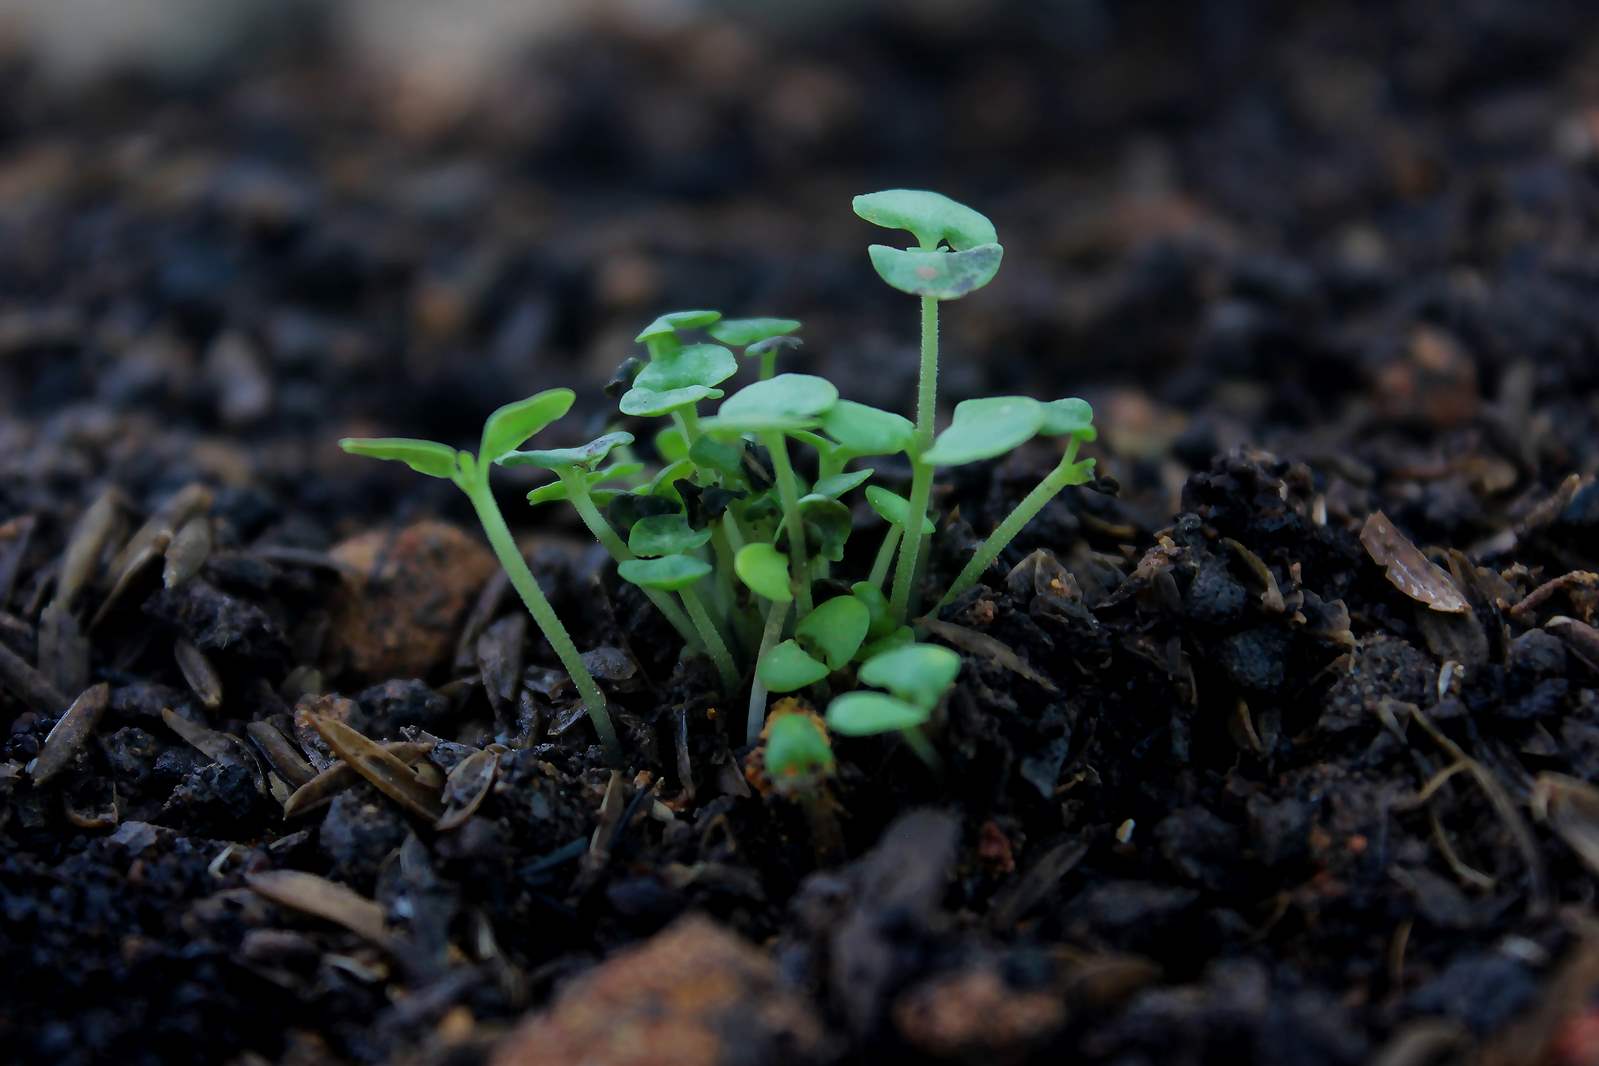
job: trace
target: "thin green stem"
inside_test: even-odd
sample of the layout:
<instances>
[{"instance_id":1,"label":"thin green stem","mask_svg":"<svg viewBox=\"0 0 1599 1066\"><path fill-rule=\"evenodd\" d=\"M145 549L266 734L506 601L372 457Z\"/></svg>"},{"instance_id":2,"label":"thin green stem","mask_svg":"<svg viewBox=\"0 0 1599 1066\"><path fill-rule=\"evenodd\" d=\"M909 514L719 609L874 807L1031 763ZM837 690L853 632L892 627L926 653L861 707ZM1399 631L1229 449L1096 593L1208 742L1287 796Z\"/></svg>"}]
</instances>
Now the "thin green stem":
<instances>
[{"instance_id":1,"label":"thin green stem","mask_svg":"<svg viewBox=\"0 0 1599 1066\"><path fill-rule=\"evenodd\" d=\"M937 776L942 777L942 761L936 750L919 727L914 726L900 731L902 738L917 757Z\"/></svg>"},{"instance_id":2,"label":"thin green stem","mask_svg":"<svg viewBox=\"0 0 1599 1066\"><path fill-rule=\"evenodd\" d=\"M978 548L934 609L945 606L974 584L1021 530L1053 499L1067 486L1084 483L1076 470L1076 457L1080 442L1074 437L1070 441L1060 462L1011 512Z\"/></svg>"},{"instance_id":3,"label":"thin green stem","mask_svg":"<svg viewBox=\"0 0 1599 1066\"><path fill-rule=\"evenodd\" d=\"M809 560L807 554L803 522L799 508L797 480L790 463L784 436L780 431L768 431L761 434L762 441L772 458L776 483L789 539L788 548L799 613L802 618L810 612L812 604Z\"/></svg>"},{"instance_id":4,"label":"thin green stem","mask_svg":"<svg viewBox=\"0 0 1599 1066\"><path fill-rule=\"evenodd\" d=\"M788 602L772 602L768 610L757 657L757 669L751 690L746 729L747 742L752 744L758 741L764 722L766 708L767 690L759 675L759 663L780 640L789 606Z\"/></svg>"},{"instance_id":5,"label":"thin green stem","mask_svg":"<svg viewBox=\"0 0 1599 1066\"><path fill-rule=\"evenodd\" d=\"M599 511L582 476L573 468L569 467L556 471L567 488L568 499L584 524L616 562L624 562L636 557ZM694 627L685 613L672 599L670 594L657 589L641 588L648 599L679 634L692 651L702 651L704 647Z\"/></svg>"},{"instance_id":6,"label":"thin green stem","mask_svg":"<svg viewBox=\"0 0 1599 1066\"><path fill-rule=\"evenodd\" d=\"M906 520L916 523L915 531L905 531L901 539L895 571L890 607L896 625L903 625L910 611L921 555L926 538L923 531L921 517L927 514L934 470L932 466L913 458L913 479Z\"/></svg>"},{"instance_id":7,"label":"thin green stem","mask_svg":"<svg viewBox=\"0 0 1599 1066\"><path fill-rule=\"evenodd\" d=\"M695 406L691 404L673 410L672 417L682 430L686 446L690 449L701 435L701 429Z\"/></svg>"},{"instance_id":8,"label":"thin green stem","mask_svg":"<svg viewBox=\"0 0 1599 1066\"><path fill-rule=\"evenodd\" d=\"M768 348L760 353L760 367L759 376L760 380L769 380L775 375L776 367L776 351L772 348Z\"/></svg>"},{"instance_id":9,"label":"thin green stem","mask_svg":"<svg viewBox=\"0 0 1599 1066\"><path fill-rule=\"evenodd\" d=\"M921 346L916 417L916 429L919 451L932 443L935 427L938 368L938 299L924 295L921 299Z\"/></svg>"},{"instance_id":10,"label":"thin green stem","mask_svg":"<svg viewBox=\"0 0 1599 1066\"><path fill-rule=\"evenodd\" d=\"M716 520L711 526L712 546L715 562L716 602L719 617L725 621L730 618L736 604L733 581L734 569L734 554L727 537L725 524Z\"/></svg>"},{"instance_id":11,"label":"thin green stem","mask_svg":"<svg viewBox=\"0 0 1599 1066\"><path fill-rule=\"evenodd\" d=\"M705 645L722 681L724 692L730 695L738 688L740 677L723 637L697 593L691 587L680 590L680 594L690 617L702 636Z\"/></svg>"},{"instance_id":12,"label":"thin green stem","mask_svg":"<svg viewBox=\"0 0 1599 1066\"><path fill-rule=\"evenodd\" d=\"M542 592L506 524L490 489L486 470L471 472L462 483L495 554L537 625L567 671L577 689L602 744L610 757L619 764L622 758L621 746L608 712L605 697L584 663L568 632Z\"/></svg>"},{"instance_id":13,"label":"thin green stem","mask_svg":"<svg viewBox=\"0 0 1599 1066\"><path fill-rule=\"evenodd\" d=\"M886 531L868 578L868 582L879 590L887 576L896 549L900 542L902 531L900 527L891 525Z\"/></svg>"}]
</instances>

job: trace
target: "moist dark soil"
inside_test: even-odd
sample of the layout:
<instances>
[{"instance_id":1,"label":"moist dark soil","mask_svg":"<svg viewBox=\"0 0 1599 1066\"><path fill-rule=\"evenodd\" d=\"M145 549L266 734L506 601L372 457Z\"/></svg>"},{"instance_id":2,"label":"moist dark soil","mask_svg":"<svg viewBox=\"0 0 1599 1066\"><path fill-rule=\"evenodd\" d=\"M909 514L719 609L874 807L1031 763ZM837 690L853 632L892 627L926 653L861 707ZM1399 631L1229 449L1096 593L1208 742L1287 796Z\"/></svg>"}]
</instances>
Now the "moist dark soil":
<instances>
[{"instance_id":1,"label":"moist dark soil","mask_svg":"<svg viewBox=\"0 0 1599 1066\"><path fill-rule=\"evenodd\" d=\"M773 31L721 21L595 29L537 50L472 103L401 91L311 35L223 75L54 89L16 55L0 69L0 871L0 1044L8 1061L64 1063L1065 1061L1103 1063L1599 1063L1599 792L1599 307L1599 10L1578 2L1239 3L1018 4ZM742 712L560 510L522 505L528 482L501 478L505 512L613 702L629 766L608 769L552 652L523 617L452 487L338 453L338 437L394 433L469 443L488 409L541 388L570 383L584 399L550 442L583 440L613 416L600 388L651 316L684 306L805 319L794 369L828 374L848 397L905 410L914 392L916 308L872 278L849 195L899 184L943 189L996 219L1007 261L994 285L944 309L943 400L1005 391L1088 397L1097 410L1099 482L1061 497L927 633L963 654L961 678L932 725L941 776L894 740L837 740L838 774L806 805L773 793L742 739ZM936 587L1056 457L1043 447L951 475L929 578ZM348 770L312 725L321 715L353 730L371 776L399 764L409 804Z\"/></svg>"}]
</instances>

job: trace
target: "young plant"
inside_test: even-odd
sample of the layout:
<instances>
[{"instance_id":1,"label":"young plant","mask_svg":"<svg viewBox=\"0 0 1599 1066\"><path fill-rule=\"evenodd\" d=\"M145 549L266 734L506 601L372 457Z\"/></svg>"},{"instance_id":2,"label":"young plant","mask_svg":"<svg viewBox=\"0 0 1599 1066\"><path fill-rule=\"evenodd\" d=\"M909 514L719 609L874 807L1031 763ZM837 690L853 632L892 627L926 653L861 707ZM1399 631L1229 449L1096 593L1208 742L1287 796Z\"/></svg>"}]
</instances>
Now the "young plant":
<instances>
[{"instance_id":1,"label":"young plant","mask_svg":"<svg viewBox=\"0 0 1599 1066\"><path fill-rule=\"evenodd\" d=\"M494 411L485 422L477 455L432 441L400 438L346 438L339 443L347 453L403 462L416 472L452 481L470 500L494 552L534 620L573 681L604 748L613 762L621 762L621 748L603 694L585 665L570 636L539 587L504 520L489 486L491 467L531 437L566 414L575 400L570 389L551 389Z\"/></svg>"},{"instance_id":2,"label":"young plant","mask_svg":"<svg viewBox=\"0 0 1599 1066\"><path fill-rule=\"evenodd\" d=\"M858 680L888 692L854 691L835 698L827 709L826 723L833 732L848 736L866 736L898 731L915 754L936 771L941 766L938 756L921 729L955 681L961 665L959 656L949 649L937 645L910 644L874 655L862 664Z\"/></svg>"}]
</instances>

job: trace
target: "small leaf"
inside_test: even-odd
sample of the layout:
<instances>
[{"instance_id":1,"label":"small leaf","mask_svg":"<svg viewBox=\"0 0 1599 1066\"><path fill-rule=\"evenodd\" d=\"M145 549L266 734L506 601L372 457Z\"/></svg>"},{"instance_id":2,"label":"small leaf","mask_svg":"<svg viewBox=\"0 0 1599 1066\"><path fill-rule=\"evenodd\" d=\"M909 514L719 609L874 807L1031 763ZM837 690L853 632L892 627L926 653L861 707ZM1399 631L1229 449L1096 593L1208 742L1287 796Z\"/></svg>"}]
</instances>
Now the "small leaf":
<instances>
[{"instance_id":1,"label":"small leaf","mask_svg":"<svg viewBox=\"0 0 1599 1066\"><path fill-rule=\"evenodd\" d=\"M692 386L715 386L738 372L737 360L729 349L716 344L693 344L654 359L640 371L633 381L633 387L661 393Z\"/></svg>"},{"instance_id":2,"label":"small leaf","mask_svg":"<svg viewBox=\"0 0 1599 1066\"><path fill-rule=\"evenodd\" d=\"M711 566L702 560L684 555L669 555L660 558L627 560L618 564L618 573L625 580L642 587L668 591L675 591L687 588L711 573Z\"/></svg>"},{"instance_id":3,"label":"small leaf","mask_svg":"<svg viewBox=\"0 0 1599 1066\"><path fill-rule=\"evenodd\" d=\"M633 525L628 538L628 548L637 555L647 557L672 555L689 552L706 544L713 536L709 530L692 529L683 515L675 513L643 517Z\"/></svg>"},{"instance_id":4,"label":"small leaf","mask_svg":"<svg viewBox=\"0 0 1599 1066\"><path fill-rule=\"evenodd\" d=\"M777 375L770 379L750 384L730 397L719 407L715 419L706 421L708 431L712 420L719 431L754 432L808 428L838 400L837 387L817 376L791 373Z\"/></svg>"},{"instance_id":5,"label":"small leaf","mask_svg":"<svg viewBox=\"0 0 1599 1066\"><path fill-rule=\"evenodd\" d=\"M849 507L830 497L812 493L802 497L798 502L808 539L816 555L831 562L840 562L843 558L844 548L853 526L853 522Z\"/></svg>"},{"instance_id":6,"label":"small leaf","mask_svg":"<svg viewBox=\"0 0 1599 1066\"><path fill-rule=\"evenodd\" d=\"M735 572L744 584L757 594L775 603L786 603L792 600L788 558L771 544L757 542L747 544L736 553L734 564Z\"/></svg>"},{"instance_id":7,"label":"small leaf","mask_svg":"<svg viewBox=\"0 0 1599 1066\"><path fill-rule=\"evenodd\" d=\"M858 675L862 682L888 690L901 699L930 709L953 683L961 667L960 655L950 649L930 644L912 644L875 655L863 664Z\"/></svg>"},{"instance_id":8,"label":"small leaf","mask_svg":"<svg viewBox=\"0 0 1599 1066\"><path fill-rule=\"evenodd\" d=\"M450 478L456 470L456 450L440 443L425 440L402 438L346 438L340 441L340 448L349 453L378 459L400 461L416 472L439 478Z\"/></svg>"},{"instance_id":9,"label":"small leaf","mask_svg":"<svg viewBox=\"0 0 1599 1066\"><path fill-rule=\"evenodd\" d=\"M859 653L858 658L863 662L892 650L914 644L914 631L908 626L899 626L883 636L870 641Z\"/></svg>"},{"instance_id":10,"label":"small leaf","mask_svg":"<svg viewBox=\"0 0 1599 1066\"><path fill-rule=\"evenodd\" d=\"M848 664L866 637L870 624L870 610L855 596L838 596L818 605L795 628L795 639L809 652L820 655L831 670L838 670Z\"/></svg>"},{"instance_id":11,"label":"small leaf","mask_svg":"<svg viewBox=\"0 0 1599 1066\"><path fill-rule=\"evenodd\" d=\"M869 486L865 492L868 503L876 513L891 525L903 530L907 527L910 504L906 499L880 486ZM922 531L924 535L931 535L934 530L934 523L924 514L922 518Z\"/></svg>"},{"instance_id":12,"label":"small leaf","mask_svg":"<svg viewBox=\"0 0 1599 1066\"><path fill-rule=\"evenodd\" d=\"M814 778L828 775L833 771L835 763L829 739L819 720L808 712L789 711L774 713L767 728L763 764L768 776L781 792L786 780Z\"/></svg>"},{"instance_id":13,"label":"small leaf","mask_svg":"<svg viewBox=\"0 0 1599 1066\"><path fill-rule=\"evenodd\" d=\"M888 598L877 585L864 581L854 583L851 587L851 594L867 608L869 616L869 626L867 636L874 639L882 637L892 632L895 628L893 616Z\"/></svg>"},{"instance_id":14,"label":"small leaf","mask_svg":"<svg viewBox=\"0 0 1599 1066\"><path fill-rule=\"evenodd\" d=\"M942 194L925 190L893 189L854 197L852 206L858 216L879 226L911 232L925 247L933 248L943 241L956 251L996 242L997 234L992 222L980 213Z\"/></svg>"},{"instance_id":15,"label":"small leaf","mask_svg":"<svg viewBox=\"0 0 1599 1066\"><path fill-rule=\"evenodd\" d=\"M872 467L858 470L843 472L818 480L813 487L814 494L836 499L867 481L875 471Z\"/></svg>"},{"instance_id":16,"label":"small leaf","mask_svg":"<svg viewBox=\"0 0 1599 1066\"><path fill-rule=\"evenodd\" d=\"M697 385L693 385L662 392L635 387L624 394L618 406L623 414L639 417L653 417L666 415L679 408L707 399L720 399L724 394L723 390Z\"/></svg>"},{"instance_id":17,"label":"small leaf","mask_svg":"<svg viewBox=\"0 0 1599 1066\"><path fill-rule=\"evenodd\" d=\"M590 497L597 503L603 503L618 491L595 488L606 482L635 476L643 471L645 464L638 462L619 462L597 471L579 471L578 473L590 487ZM528 503L535 505L551 502L568 500L569 496L565 482L557 480L534 489L527 494Z\"/></svg>"},{"instance_id":18,"label":"small leaf","mask_svg":"<svg viewBox=\"0 0 1599 1066\"><path fill-rule=\"evenodd\" d=\"M743 464L743 451L740 447L721 442L702 434L695 442L688 455L699 468L711 470L728 477L743 478L745 472Z\"/></svg>"},{"instance_id":19,"label":"small leaf","mask_svg":"<svg viewBox=\"0 0 1599 1066\"><path fill-rule=\"evenodd\" d=\"M915 428L912 422L902 416L852 401L840 400L822 417L821 428L852 455L892 455L908 450L914 438Z\"/></svg>"},{"instance_id":20,"label":"small leaf","mask_svg":"<svg viewBox=\"0 0 1599 1066\"><path fill-rule=\"evenodd\" d=\"M1042 434L1053 436L1072 435L1085 442L1097 439L1097 432L1092 424L1093 414L1091 406L1081 398L1065 398L1042 404L1044 417L1040 430Z\"/></svg>"},{"instance_id":21,"label":"small leaf","mask_svg":"<svg viewBox=\"0 0 1599 1066\"><path fill-rule=\"evenodd\" d=\"M635 494L643 496L658 496L674 499L681 499L673 486L676 481L691 478L694 472L694 465L691 460L685 459L670 464L658 471L649 482L632 490Z\"/></svg>"},{"instance_id":22,"label":"small leaf","mask_svg":"<svg viewBox=\"0 0 1599 1066\"><path fill-rule=\"evenodd\" d=\"M1035 436L1044 421L1043 405L1029 397L1011 396L968 400L957 405L952 425L938 436L931 447L921 457L923 462L935 465L958 465L991 458L1004 454Z\"/></svg>"},{"instance_id":23,"label":"small leaf","mask_svg":"<svg viewBox=\"0 0 1599 1066\"><path fill-rule=\"evenodd\" d=\"M619 431L603 435L582 445L559 449L512 451L496 460L500 465L508 467L529 466L552 470L580 466L592 468L596 464L605 459L613 449L632 444L635 438L630 432Z\"/></svg>"},{"instance_id":24,"label":"small leaf","mask_svg":"<svg viewBox=\"0 0 1599 1066\"><path fill-rule=\"evenodd\" d=\"M739 319L724 319L710 326L707 331L711 337L723 344L742 348L771 338L793 333L801 327L799 320L767 317L755 317Z\"/></svg>"},{"instance_id":25,"label":"small leaf","mask_svg":"<svg viewBox=\"0 0 1599 1066\"><path fill-rule=\"evenodd\" d=\"M791 692L825 679L830 672L827 666L807 653L793 640L785 640L769 649L757 665L756 673L761 682L770 692L777 693Z\"/></svg>"},{"instance_id":26,"label":"small leaf","mask_svg":"<svg viewBox=\"0 0 1599 1066\"><path fill-rule=\"evenodd\" d=\"M492 413L485 422L478 459L483 463L493 462L520 445L541 430L565 415L573 404L576 395L571 389L559 388L544 391L522 400L503 406Z\"/></svg>"},{"instance_id":27,"label":"small leaf","mask_svg":"<svg viewBox=\"0 0 1599 1066\"><path fill-rule=\"evenodd\" d=\"M880 693L859 691L845 694L833 700L826 713L827 726L834 732L846 736L867 736L913 728L925 724L930 714L929 710L914 706Z\"/></svg>"},{"instance_id":28,"label":"small leaf","mask_svg":"<svg viewBox=\"0 0 1599 1066\"><path fill-rule=\"evenodd\" d=\"M709 310L695 310L668 313L660 316L643 329L634 340L639 343L646 343L655 339L674 336L676 331L706 327L718 321L721 317L720 312Z\"/></svg>"},{"instance_id":29,"label":"small leaf","mask_svg":"<svg viewBox=\"0 0 1599 1066\"><path fill-rule=\"evenodd\" d=\"M871 245L868 249L870 259L879 276L891 287L908 294L933 297L941 301L958 299L986 285L997 274L1004 252L999 244L990 244L959 252L926 251L918 249L900 249L882 245Z\"/></svg>"}]
</instances>

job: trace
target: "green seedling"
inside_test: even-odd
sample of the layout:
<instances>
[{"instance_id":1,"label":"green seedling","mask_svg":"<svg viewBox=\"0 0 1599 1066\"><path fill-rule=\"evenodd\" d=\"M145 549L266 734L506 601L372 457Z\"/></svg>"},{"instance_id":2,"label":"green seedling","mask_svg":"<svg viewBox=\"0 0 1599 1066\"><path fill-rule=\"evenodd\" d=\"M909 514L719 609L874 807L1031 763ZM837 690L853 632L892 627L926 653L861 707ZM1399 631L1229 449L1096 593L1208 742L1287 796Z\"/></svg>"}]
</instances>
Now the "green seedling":
<instances>
[{"instance_id":1,"label":"green seedling","mask_svg":"<svg viewBox=\"0 0 1599 1066\"><path fill-rule=\"evenodd\" d=\"M898 249L883 245L870 246L869 256L880 277L894 289L919 297L921 305L921 353L912 462L913 477L909 505L913 513L927 513L934 469L920 457L934 440L938 365L938 303L962 297L987 284L996 274L1003 254L994 226L985 216L940 194L928 191L899 189L857 196L853 203L855 214L876 225L911 233L918 243L915 249ZM901 623L907 618L927 536L918 527L902 535L891 598L891 611Z\"/></svg>"},{"instance_id":2,"label":"green seedling","mask_svg":"<svg viewBox=\"0 0 1599 1066\"><path fill-rule=\"evenodd\" d=\"M761 318L725 319L709 326L706 330L712 338L723 344L744 349L744 356L760 360L759 376L762 381L775 376L777 354L781 349L799 346L800 340L789 335L801 328L799 320L762 317Z\"/></svg>"},{"instance_id":3,"label":"green seedling","mask_svg":"<svg viewBox=\"0 0 1599 1066\"><path fill-rule=\"evenodd\" d=\"M764 769L775 790L783 796L812 791L818 782L832 775L836 765L829 740L820 720L808 711L786 711L774 715L765 739Z\"/></svg>"},{"instance_id":4,"label":"green seedling","mask_svg":"<svg viewBox=\"0 0 1599 1066\"><path fill-rule=\"evenodd\" d=\"M393 438L368 439L346 438L339 443L346 452L379 459L399 461L424 475L451 480L469 498L496 556L537 625L573 681L604 748L613 761L621 760L620 745L608 712L606 700L567 631L539 587L504 520L490 488L489 475L493 465L531 437L566 414L575 400L570 389L552 389L495 410L485 422L477 455L435 442Z\"/></svg>"},{"instance_id":5,"label":"green seedling","mask_svg":"<svg viewBox=\"0 0 1599 1066\"><path fill-rule=\"evenodd\" d=\"M826 720L831 731L850 736L866 736L898 731L917 755L936 771L940 765L937 754L921 729L955 681L960 669L960 657L953 651L936 645L910 644L877 654L865 661L859 670L859 680L888 692L849 692L834 699L827 709Z\"/></svg>"}]
</instances>

